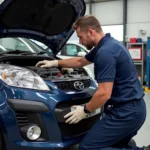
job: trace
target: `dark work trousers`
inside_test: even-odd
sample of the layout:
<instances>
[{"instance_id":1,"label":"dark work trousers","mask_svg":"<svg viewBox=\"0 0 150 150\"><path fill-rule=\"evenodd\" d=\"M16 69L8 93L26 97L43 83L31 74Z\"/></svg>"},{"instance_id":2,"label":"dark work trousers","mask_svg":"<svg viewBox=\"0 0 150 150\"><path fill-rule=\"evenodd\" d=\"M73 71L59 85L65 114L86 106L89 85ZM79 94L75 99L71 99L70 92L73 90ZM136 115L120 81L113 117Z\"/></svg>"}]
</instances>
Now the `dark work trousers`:
<instances>
[{"instance_id":1,"label":"dark work trousers","mask_svg":"<svg viewBox=\"0 0 150 150\"><path fill-rule=\"evenodd\" d=\"M107 110L106 114L94 125L81 142L78 150L122 150L120 149L128 150L132 149L133 150L138 150L143 148L133 147L129 146L129 142L132 138L134 136L138 133L137 132L143 124L146 118L146 107L145 103L143 99L140 100L131 100L133 101L127 103L121 104L115 106L115 105L111 108Z\"/></svg>"}]
</instances>

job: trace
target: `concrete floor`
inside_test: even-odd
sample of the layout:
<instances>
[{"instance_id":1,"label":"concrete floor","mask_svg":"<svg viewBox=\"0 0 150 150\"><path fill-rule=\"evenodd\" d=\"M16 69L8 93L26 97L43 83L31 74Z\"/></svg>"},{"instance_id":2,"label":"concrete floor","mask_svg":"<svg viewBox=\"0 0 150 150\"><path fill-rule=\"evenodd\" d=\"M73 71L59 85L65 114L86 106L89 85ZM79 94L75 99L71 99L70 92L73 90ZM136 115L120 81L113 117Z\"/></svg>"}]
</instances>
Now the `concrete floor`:
<instances>
[{"instance_id":1,"label":"concrete floor","mask_svg":"<svg viewBox=\"0 0 150 150\"><path fill-rule=\"evenodd\" d=\"M146 103L147 107L147 117L145 122L139 131L137 135L133 138L136 142L137 146L141 147L145 146L150 145L150 141L149 136L150 132L149 134L150 128L150 119L148 119L150 115L150 93L145 93L145 95L144 99ZM75 145L77 146L71 147L65 150L75 150L79 149L77 147L79 146Z\"/></svg>"},{"instance_id":2,"label":"concrete floor","mask_svg":"<svg viewBox=\"0 0 150 150\"><path fill-rule=\"evenodd\" d=\"M138 146L145 146L150 145L150 140L149 136L150 132L149 134L150 130L150 93L145 93L145 95L144 99L146 103L147 109L147 117L145 122L141 128L138 133L134 138Z\"/></svg>"}]
</instances>

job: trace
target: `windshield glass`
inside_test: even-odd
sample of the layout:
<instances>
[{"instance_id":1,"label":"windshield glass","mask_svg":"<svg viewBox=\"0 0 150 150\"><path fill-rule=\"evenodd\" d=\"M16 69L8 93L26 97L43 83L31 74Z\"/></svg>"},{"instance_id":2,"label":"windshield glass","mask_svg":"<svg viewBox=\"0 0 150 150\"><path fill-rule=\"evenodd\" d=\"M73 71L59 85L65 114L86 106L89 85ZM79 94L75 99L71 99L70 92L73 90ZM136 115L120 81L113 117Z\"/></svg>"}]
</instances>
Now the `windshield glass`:
<instances>
[{"instance_id":1,"label":"windshield glass","mask_svg":"<svg viewBox=\"0 0 150 150\"><path fill-rule=\"evenodd\" d=\"M37 45L43 49L47 51L51 54L52 54L52 50L44 44L38 41L30 39L32 40L29 40L33 43L35 43L34 46L36 44Z\"/></svg>"},{"instance_id":2,"label":"windshield glass","mask_svg":"<svg viewBox=\"0 0 150 150\"><path fill-rule=\"evenodd\" d=\"M37 53L45 51L42 47L38 46L37 44L30 40L25 38L14 38L10 37L12 38L1 38L0 41L0 52L12 52L17 50L22 51L33 53Z\"/></svg>"}]
</instances>

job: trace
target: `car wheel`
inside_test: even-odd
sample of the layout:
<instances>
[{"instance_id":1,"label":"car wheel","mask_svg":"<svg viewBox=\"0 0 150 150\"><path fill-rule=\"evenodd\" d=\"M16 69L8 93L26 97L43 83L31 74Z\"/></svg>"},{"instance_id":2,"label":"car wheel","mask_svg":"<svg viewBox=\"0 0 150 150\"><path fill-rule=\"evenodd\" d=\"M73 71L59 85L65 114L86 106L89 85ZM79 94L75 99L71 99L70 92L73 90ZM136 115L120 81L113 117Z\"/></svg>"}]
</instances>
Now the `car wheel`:
<instances>
[{"instance_id":1,"label":"car wheel","mask_svg":"<svg viewBox=\"0 0 150 150\"><path fill-rule=\"evenodd\" d=\"M2 132L0 130L0 150L6 150L4 139Z\"/></svg>"}]
</instances>

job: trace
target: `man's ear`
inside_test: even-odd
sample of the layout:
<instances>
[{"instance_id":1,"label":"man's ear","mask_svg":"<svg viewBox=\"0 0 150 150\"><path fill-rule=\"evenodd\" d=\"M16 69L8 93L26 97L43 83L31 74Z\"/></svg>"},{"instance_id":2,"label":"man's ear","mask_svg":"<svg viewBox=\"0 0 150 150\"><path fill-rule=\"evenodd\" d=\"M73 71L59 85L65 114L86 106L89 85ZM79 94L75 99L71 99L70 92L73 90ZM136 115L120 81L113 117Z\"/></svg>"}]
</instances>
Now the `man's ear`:
<instances>
[{"instance_id":1,"label":"man's ear","mask_svg":"<svg viewBox=\"0 0 150 150\"><path fill-rule=\"evenodd\" d=\"M90 37L92 37L94 33L94 30L92 29L88 29L88 33Z\"/></svg>"}]
</instances>

